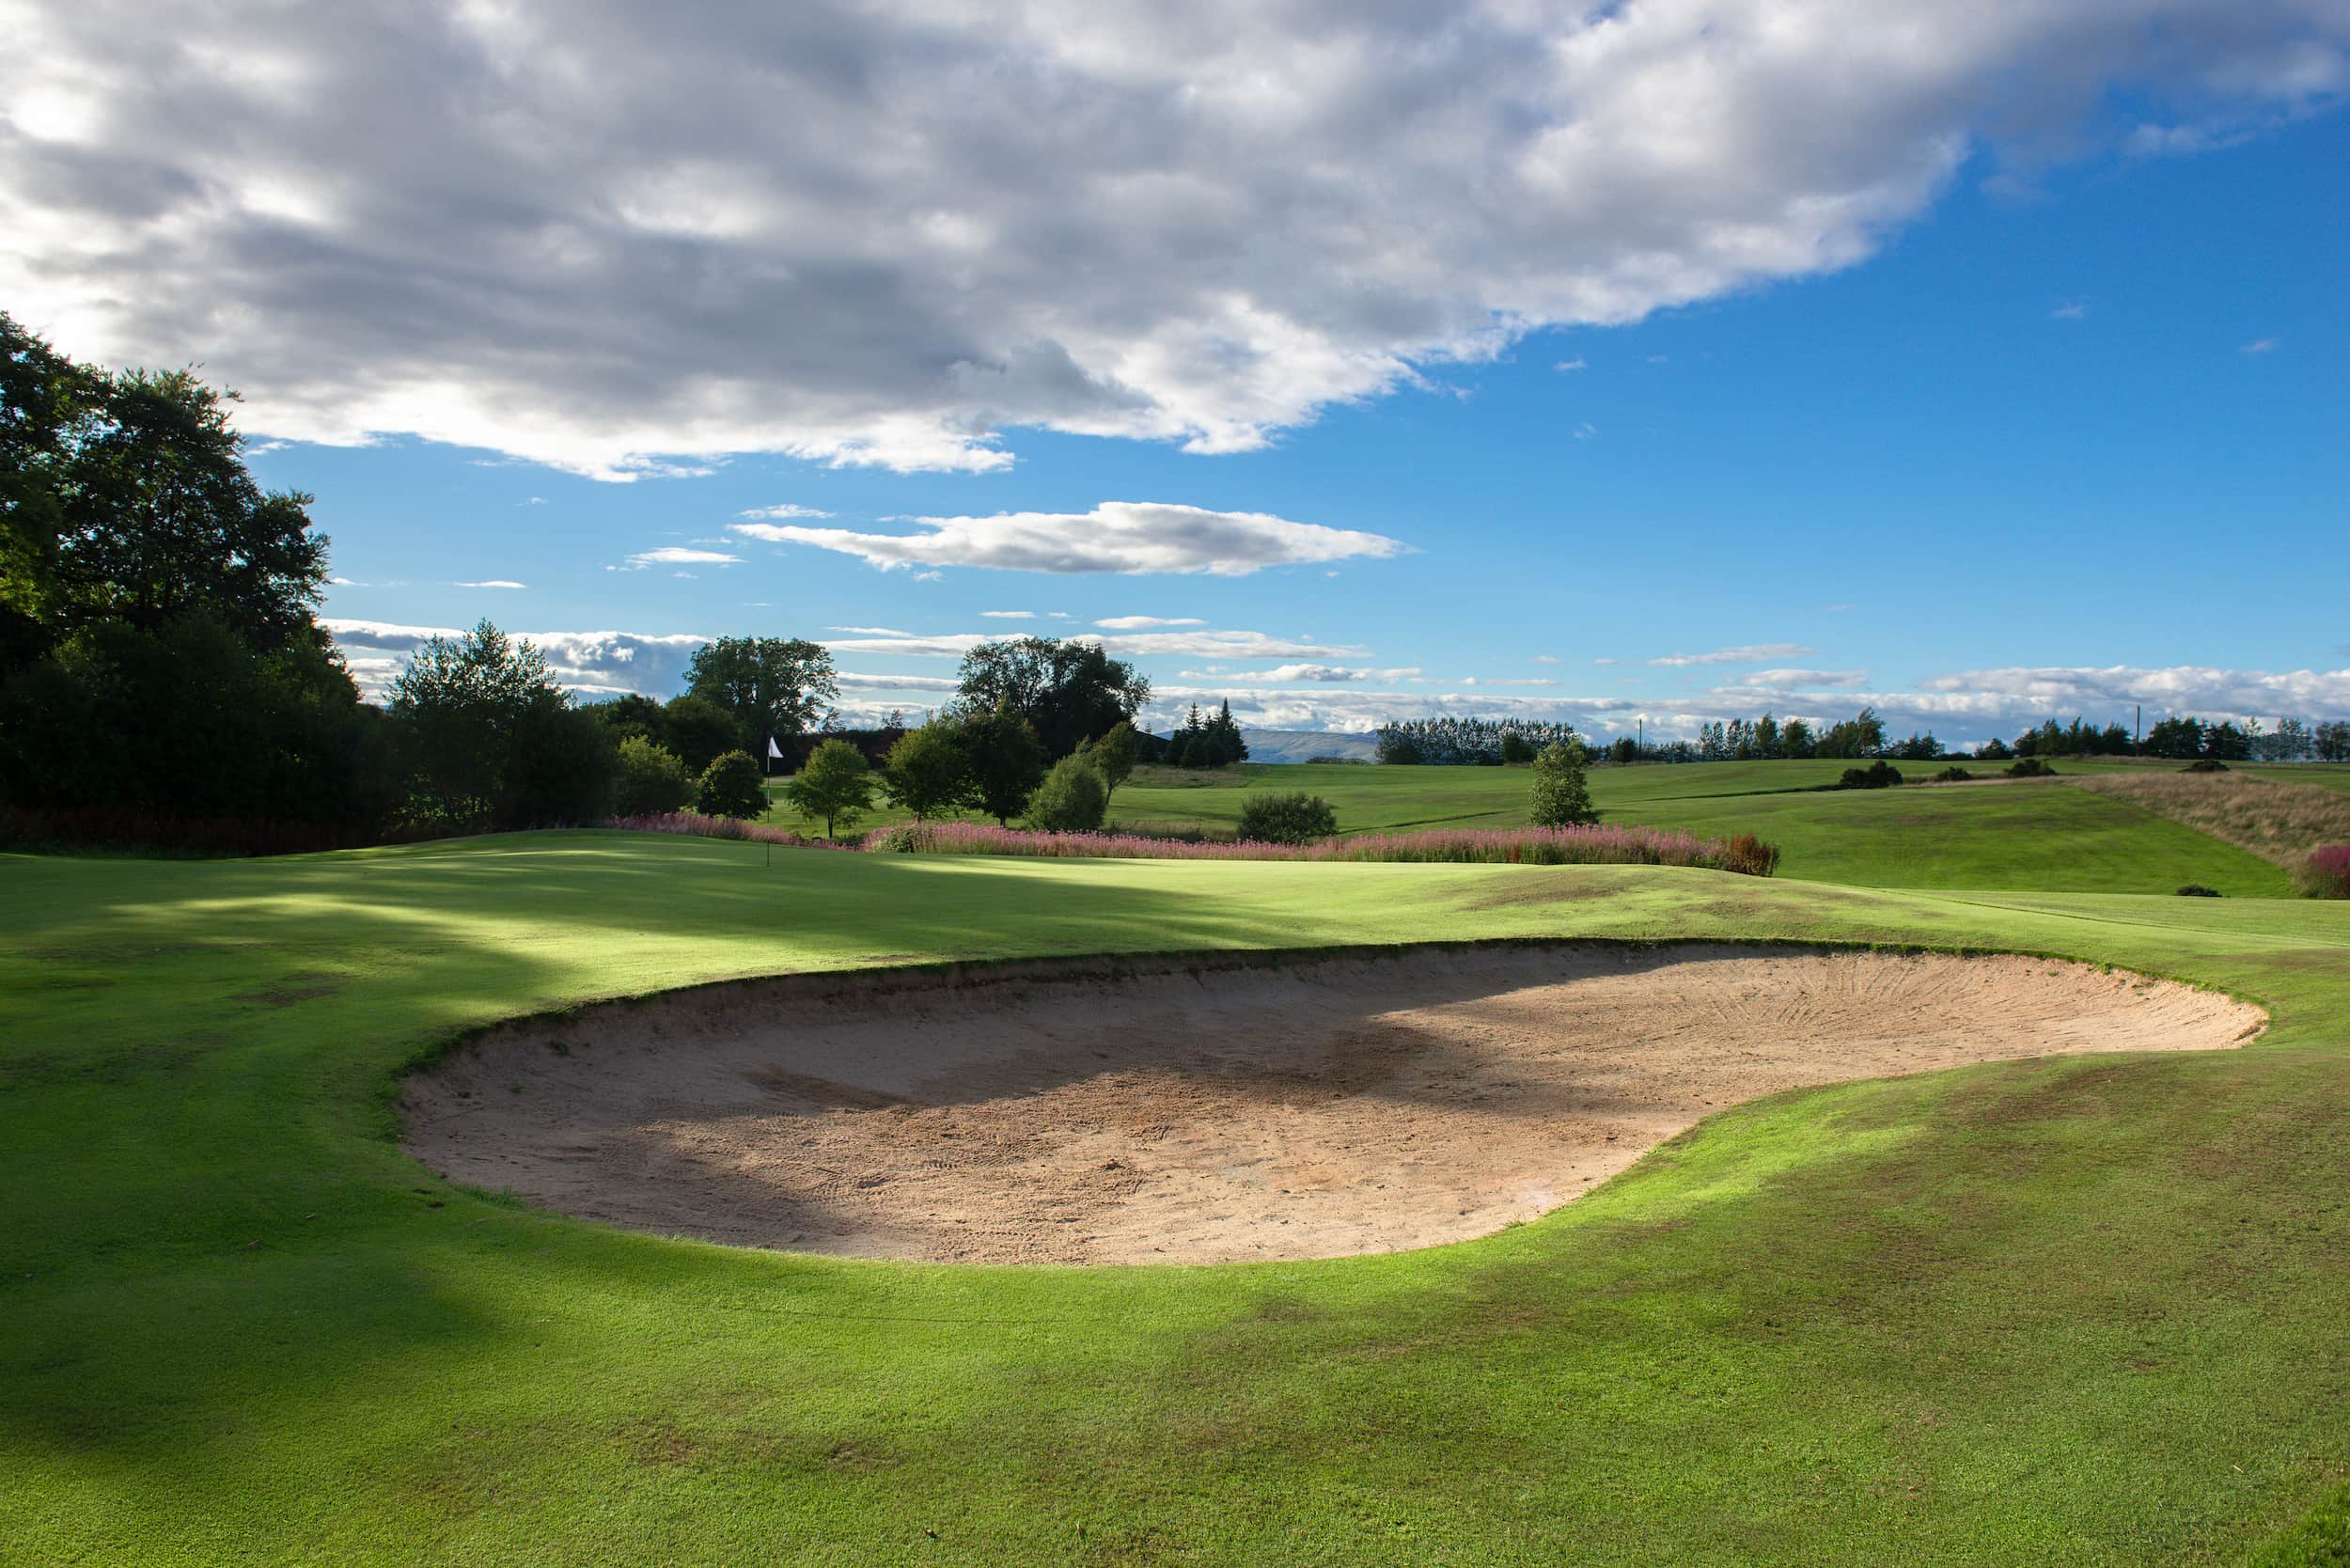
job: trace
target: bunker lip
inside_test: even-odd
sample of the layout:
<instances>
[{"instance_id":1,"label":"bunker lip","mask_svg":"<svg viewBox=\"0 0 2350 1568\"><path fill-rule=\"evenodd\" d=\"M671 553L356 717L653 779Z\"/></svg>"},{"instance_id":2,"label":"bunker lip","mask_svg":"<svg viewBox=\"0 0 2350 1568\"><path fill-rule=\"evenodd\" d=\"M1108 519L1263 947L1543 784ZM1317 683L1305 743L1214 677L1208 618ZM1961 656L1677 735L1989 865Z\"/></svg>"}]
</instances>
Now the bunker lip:
<instances>
[{"instance_id":1,"label":"bunker lip","mask_svg":"<svg viewBox=\"0 0 2350 1568\"><path fill-rule=\"evenodd\" d=\"M1289 953L1234 952L859 971L726 982L523 1020L490 1030L406 1082L406 1149L446 1177L634 1230L837 1255L967 1262L1133 1263L1290 1260L1400 1250L1481 1236L1570 1201L1716 1110L1778 1090L2052 1054L2228 1048L2264 1026L2261 1010L2211 991L2060 960L1739 944L1502 943Z\"/></svg>"}]
</instances>

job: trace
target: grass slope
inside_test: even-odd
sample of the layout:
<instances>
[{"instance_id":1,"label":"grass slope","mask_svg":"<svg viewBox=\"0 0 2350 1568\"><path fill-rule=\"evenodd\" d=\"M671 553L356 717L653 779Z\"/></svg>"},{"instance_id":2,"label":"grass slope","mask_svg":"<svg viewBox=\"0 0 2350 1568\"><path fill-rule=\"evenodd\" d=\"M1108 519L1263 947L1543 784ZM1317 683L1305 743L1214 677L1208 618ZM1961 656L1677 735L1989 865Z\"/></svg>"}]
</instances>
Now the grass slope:
<instances>
[{"instance_id":1,"label":"grass slope","mask_svg":"<svg viewBox=\"0 0 2350 1568\"><path fill-rule=\"evenodd\" d=\"M1687 829L1707 836L1751 831L1782 846L1781 876L1882 886L1999 887L2163 893L2193 882L2232 896L2283 897L2291 892L2288 875L2262 857L2121 800L2049 783L1819 792L1849 764L1833 760L1596 768L1589 776L1604 821ZM1304 789L1331 800L1345 833L1525 825L1528 819L1529 775L1524 768L1248 765L1211 772L1145 769L1116 794L1112 820L1195 823L1230 830L1250 791ZM897 820L901 813L882 812L872 824Z\"/></svg>"},{"instance_id":2,"label":"grass slope","mask_svg":"<svg viewBox=\"0 0 2350 1568\"><path fill-rule=\"evenodd\" d=\"M2233 1562L2310 1513L2350 1466L2350 905L2044 893L1950 894L1798 885L1657 869L982 861L787 853L701 840L572 833L234 863L0 858L0 1561L798 1563ZM1577 1204L1488 1240L1427 1252L1297 1265L1082 1271L926 1268L743 1252L613 1232L447 1187L392 1145L391 1075L449 1029L569 1002L745 974L946 957L1572 934L1853 940L2044 949L2220 984L2270 1005L2277 1027L2240 1053L2029 1062L1779 1097L1719 1115Z\"/></svg>"}]
</instances>

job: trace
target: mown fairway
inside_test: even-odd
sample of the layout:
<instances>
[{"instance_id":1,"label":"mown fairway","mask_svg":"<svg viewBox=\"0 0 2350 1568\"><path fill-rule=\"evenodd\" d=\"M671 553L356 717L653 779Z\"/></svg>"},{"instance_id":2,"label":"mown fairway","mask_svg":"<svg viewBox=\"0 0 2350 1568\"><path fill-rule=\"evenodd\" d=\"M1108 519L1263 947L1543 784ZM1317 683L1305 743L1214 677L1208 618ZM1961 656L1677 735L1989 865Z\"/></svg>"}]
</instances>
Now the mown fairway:
<instances>
[{"instance_id":1,"label":"mown fairway","mask_svg":"<svg viewBox=\"0 0 2350 1568\"><path fill-rule=\"evenodd\" d=\"M1998 890L1991 860L1963 895L1641 869L957 860L804 852L617 834L550 834L252 863L0 857L0 1144L8 1247L0 1314L0 1561L221 1562L2236 1562L2339 1491L2350 1452L2350 905ZM1513 936L1788 938L2025 949L2220 984L2273 1010L2275 1028L2242 1052L2016 1063L1780 1097L1722 1113L1590 1197L1517 1231L1434 1251L1295 1265L1079 1271L936 1268L835 1262L663 1242L538 1214L437 1182L391 1143L394 1074L452 1028L564 1003L739 975L940 958Z\"/></svg>"},{"instance_id":2,"label":"mown fairway","mask_svg":"<svg viewBox=\"0 0 2350 1568\"><path fill-rule=\"evenodd\" d=\"M1706 836L1752 831L1782 847L1781 876L1888 887L1969 887L2160 893L2196 883L2232 896L2283 897L2292 891L2285 872L2259 857L2119 800L2094 795L2055 780L1860 792L1819 791L1850 764L1836 760L1596 767L1590 775L1592 796L1606 822L1686 829ZM1229 831L1249 792L1305 790L1331 800L1342 833L1521 826L1528 821L1529 775L1524 768L1244 765L1214 772L1143 769L1112 801L1112 825L1121 823L1195 823ZM899 821L902 814L884 809L870 823ZM2311 768L2299 772L2350 776L2350 770ZM1916 777L1931 776L1930 765L1913 765ZM796 821L781 809L770 821Z\"/></svg>"}]
</instances>

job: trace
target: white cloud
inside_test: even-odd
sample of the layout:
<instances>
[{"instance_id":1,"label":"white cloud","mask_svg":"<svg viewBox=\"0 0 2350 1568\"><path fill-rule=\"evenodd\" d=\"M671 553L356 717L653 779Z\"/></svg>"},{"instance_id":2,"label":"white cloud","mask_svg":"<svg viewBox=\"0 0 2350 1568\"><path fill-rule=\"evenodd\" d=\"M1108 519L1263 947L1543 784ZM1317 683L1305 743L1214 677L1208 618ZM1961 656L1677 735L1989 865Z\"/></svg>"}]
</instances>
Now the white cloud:
<instances>
[{"instance_id":1,"label":"white cloud","mask_svg":"<svg viewBox=\"0 0 2350 1568\"><path fill-rule=\"evenodd\" d=\"M532 495L516 504L519 507L534 507L547 504L544 497Z\"/></svg>"},{"instance_id":2,"label":"white cloud","mask_svg":"<svg viewBox=\"0 0 2350 1568\"><path fill-rule=\"evenodd\" d=\"M1778 643L1726 648L1700 654L1680 653L1648 660L1651 666L1679 666L1758 663L1776 659L1804 656L1817 652L1816 649L1791 643Z\"/></svg>"},{"instance_id":3,"label":"white cloud","mask_svg":"<svg viewBox=\"0 0 2350 1568\"><path fill-rule=\"evenodd\" d=\"M1434 383L1431 369L1495 355L1529 330L1636 321L1653 311L1867 259L2002 134L2093 149L2112 103L2141 106L2135 146L2204 146L2341 93L2350 14L2313 0L2128 0L1790 7L1786 0L1633 0L1600 6L1271 7L1229 0L1179 7L986 0L964 6L643 8L612 0L430 0L395 8L15 4L0 79L11 128L0 144L0 298L74 353L110 363L192 363L248 394L242 423L256 434L346 444L403 431L615 479L679 472L737 451L899 468L1000 469L1014 460L998 432L1034 428L1176 442L1201 453L1256 448L1335 403Z\"/></svg>"},{"instance_id":4,"label":"white cloud","mask_svg":"<svg viewBox=\"0 0 2350 1568\"><path fill-rule=\"evenodd\" d=\"M2262 337L2248 342L2241 346L2240 353L2248 355L2263 355L2274 352L2280 345L2279 339L2271 337Z\"/></svg>"},{"instance_id":5,"label":"white cloud","mask_svg":"<svg viewBox=\"0 0 2350 1568\"><path fill-rule=\"evenodd\" d=\"M691 634L659 635L608 631L587 632L527 632L516 634L542 649L558 682L587 696L607 696L629 692L665 698L681 689L693 651L711 639ZM346 657L365 694L380 699L408 655L435 636L453 638L462 635L459 629L414 626L356 619L326 619L321 621Z\"/></svg>"},{"instance_id":6,"label":"white cloud","mask_svg":"<svg viewBox=\"0 0 2350 1568\"><path fill-rule=\"evenodd\" d=\"M836 677L842 691L924 694L952 694L961 688L956 678L841 672Z\"/></svg>"},{"instance_id":7,"label":"white cloud","mask_svg":"<svg viewBox=\"0 0 2350 1568\"><path fill-rule=\"evenodd\" d=\"M1015 610L1010 611L993 610L980 612L982 619L1037 619L1034 612L1024 610Z\"/></svg>"},{"instance_id":8,"label":"white cloud","mask_svg":"<svg viewBox=\"0 0 2350 1568\"><path fill-rule=\"evenodd\" d=\"M1555 656L1544 654L1531 655L1531 662L1542 664L1556 664L1560 661Z\"/></svg>"},{"instance_id":9,"label":"white cloud","mask_svg":"<svg viewBox=\"0 0 2350 1568\"><path fill-rule=\"evenodd\" d=\"M1596 657L1590 662L1595 666L1614 666L1620 663L1619 659L1611 657Z\"/></svg>"},{"instance_id":10,"label":"white cloud","mask_svg":"<svg viewBox=\"0 0 2350 1568\"><path fill-rule=\"evenodd\" d=\"M1560 372L1578 371L1587 368L1587 362L1583 356L1577 355L1571 359L1556 362L1553 367L1554 370Z\"/></svg>"},{"instance_id":11,"label":"white cloud","mask_svg":"<svg viewBox=\"0 0 2350 1568\"><path fill-rule=\"evenodd\" d=\"M1362 648L1319 644L1308 639L1282 638L1253 631L1192 631L1114 635L1076 634L1071 640L1091 641L1119 657L1183 656L1241 660L1258 658L1317 658L1361 656ZM850 634L846 638L827 638L827 645L837 652L958 658L977 644L1000 638L1006 634L976 632L925 635L877 627L834 627L831 631Z\"/></svg>"},{"instance_id":12,"label":"white cloud","mask_svg":"<svg viewBox=\"0 0 2350 1568\"><path fill-rule=\"evenodd\" d=\"M1204 625L1204 621L1196 618L1163 618L1142 615L1132 615L1097 619L1092 623L1098 628L1116 631L1127 631L1164 627Z\"/></svg>"},{"instance_id":13,"label":"white cloud","mask_svg":"<svg viewBox=\"0 0 2350 1568\"><path fill-rule=\"evenodd\" d=\"M774 520L803 519L825 519L836 515L829 511L790 503L785 503L766 507L747 510L736 514L744 518Z\"/></svg>"},{"instance_id":14,"label":"white cloud","mask_svg":"<svg viewBox=\"0 0 2350 1568\"><path fill-rule=\"evenodd\" d=\"M459 588L476 589L524 589L528 586L518 581L495 579L472 582L456 582L451 585Z\"/></svg>"},{"instance_id":15,"label":"white cloud","mask_svg":"<svg viewBox=\"0 0 2350 1568\"><path fill-rule=\"evenodd\" d=\"M771 541L800 543L855 556L885 571L913 565L971 567L1061 573L1199 573L1236 577L1276 566L1402 554L1402 543L1380 535L1289 521L1264 513L1218 511L1162 503L1102 502L1087 513L1012 513L985 517L924 517L914 520L928 531L909 536L787 525L738 524L729 526L737 534Z\"/></svg>"},{"instance_id":16,"label":"white cloud","mask_svg":"<svg viewBox=\"0 0 2350 1568\"><path fill-rule=\"evenodd\" d=\"M1421 672L1417 666L1378 668L1314 664L1292 663L1264 669L1230 674L1231 679L1251 682L1344 683L1376 681L1392 682L1419 676ZM1227 678L1228 671L1214 667L1204 670L1180 670L1179 678L1214 681Z\"/></svg>"},{"instance_id":17,"label":"white cloud","mask_svg":"<svg viewBox=\"0 0 2350 1568\"><path fill-rule=\"evenodd\" d=\"M1572 433L1574 439L1581 440L1590 439L1598 433L1595 426L1589 422L1583 422L1574 427Z\"/></svg>"},{"instance_id":18,"label":"white cloud","mask_svg":"<svg viewBox=\"0 0 2350 1568\"><path fill-rule=\"evenodd\" d=\"M1868 672L1859 669L1838 671L1794 668L1773 668L1753 672L1742 679L1741 684L1757 689L1789 690L1817 687L1852 687L1865 683Z\"/></svg>"},{"instance_id":19,"label":"white cloud","mask_svg":"<svg viewBox=\"0 0 2350 1568\"><path fill-rule=\"evenodd\" d=\"M655 566L677 566L699 564L728 566L741 563L744 557L726 552L678 546L665 546L627 556L625 570L643 570Z\"/></svg>"},{"instance_id":20,"label":"white cloud","mask_svg":"<svg viewBox=\"0 0 2350 1568\"><path fill-rule=\"evenodd\" d=\"M2088 307L2085 304L2077 302L2069 302L2051 310L2050 319L2073 321L2085 319L2088 313Z\"/></svg>"}]
</instances>

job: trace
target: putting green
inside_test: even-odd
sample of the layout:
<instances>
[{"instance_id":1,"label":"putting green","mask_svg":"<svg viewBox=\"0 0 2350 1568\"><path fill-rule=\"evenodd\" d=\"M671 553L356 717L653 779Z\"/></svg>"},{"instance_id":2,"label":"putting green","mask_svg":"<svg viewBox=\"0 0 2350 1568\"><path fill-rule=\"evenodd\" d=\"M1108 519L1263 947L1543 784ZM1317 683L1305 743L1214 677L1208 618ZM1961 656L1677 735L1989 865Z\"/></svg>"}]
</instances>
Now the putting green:
<instances>
[{"instance_id":1,"label":"putting green","mask_svg":"<svg viewBox=\"0 0 2350 1568\"><path fill-rule=\"evenodd\" d=\"M838 855L612 834L572 833L235 864L0 857L0 1154L8 1247L0 1304L0 1560L36 1561L796 1562L2235 1561L2316 1508L2350 1466L2350 906L2280 901L1841 887L1661 869L964 860ZM2044 951L2221 986L2269 1009L2275 1027L2242 1051L2046 1059L1793 1093L1712 1118L1590 1197L1535 1222L1458 1247L1312 1263L1095 1271L925 1267L740 1251L605 1231L438 1183L392 1144L393 1074L458 1029L572 1002L744 975L956 958L1490 937L1841 941Z\"/></svg>"}]
</instances>

